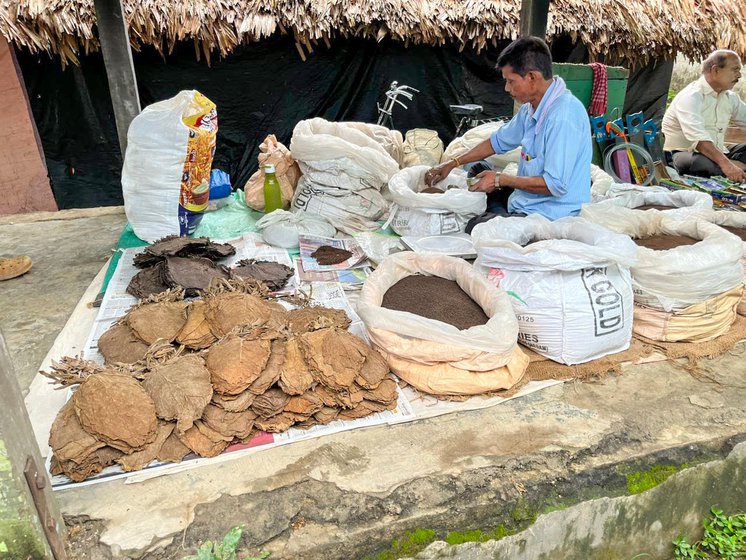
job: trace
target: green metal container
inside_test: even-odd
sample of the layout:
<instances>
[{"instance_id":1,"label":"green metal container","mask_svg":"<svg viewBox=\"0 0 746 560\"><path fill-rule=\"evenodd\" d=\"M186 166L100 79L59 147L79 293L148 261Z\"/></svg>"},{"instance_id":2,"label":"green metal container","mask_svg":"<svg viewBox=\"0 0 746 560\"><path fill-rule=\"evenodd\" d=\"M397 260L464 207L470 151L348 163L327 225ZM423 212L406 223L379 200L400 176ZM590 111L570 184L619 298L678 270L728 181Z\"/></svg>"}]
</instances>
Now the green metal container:
<instances>
[{"instance_id":1,"label":"green metal container","mask_svg":"<svg viewBox=\"0 0 746 560\"><path fill-rule=\"evenodd\" d=\"M564 63L553 63L553 75L563 78L568 88L583 104L587 109L590 104L593 80L593 70L589 65ZM608 86L606 119L613 120L621 118L625 100L629 73L627 68L609 66L607 70L607 80ZM593 164L602 165L602 155L599 150L598 145L594 140L593 145Z\"/></svg>"}]
</instances>

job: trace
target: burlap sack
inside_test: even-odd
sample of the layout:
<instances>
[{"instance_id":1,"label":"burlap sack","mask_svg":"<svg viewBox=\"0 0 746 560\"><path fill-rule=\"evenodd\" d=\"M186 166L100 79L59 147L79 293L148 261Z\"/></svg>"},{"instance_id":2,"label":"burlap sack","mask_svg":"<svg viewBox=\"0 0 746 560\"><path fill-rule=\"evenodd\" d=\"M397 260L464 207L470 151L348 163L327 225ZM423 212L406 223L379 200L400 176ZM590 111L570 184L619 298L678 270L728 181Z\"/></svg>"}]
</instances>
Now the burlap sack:
<instances>
[{"instance_id":1,"label":"burlap sack","mask_svg":"<svg viewBox=\"0 0 746 560\"><path fill-rule=\"evenodd\" d=\"M394 255L384 260L364 284L358 305L358 312L365 323L372 341L385 357L394 372L419 390L438 395L459 395L476 394L510 388L521 379L529 361L517 345L518 326L509 297L504 291L493 286L467 263L458 258L436 255L424 255L408 252ZM480 305L489 319L487 323L463 330L439 321L404 312L383 308L381 304L386 290L403 278L417 273L436 276L456 281L462 289Z\"/></svg>"},{"instance_id":2,"label":"burlap sack","mask_svg":"<svg viewBox=\"0 0 746 560\"><path fill-rule=\"evenodd\" d=\"M703 342L712 340L725 333L729 330L736 319L736 310L743 294L743 285L715 297L689 307L681 311L669 313L635 305L633 329L635 333L650 339L668 342Z\"/></svg>"},{"instance_id":3,"label":"burlap sack","mask_svg":"<svg viewBox=\"0 0 746 560\"><path fill-rule=\"evenodd\" d=\"M288 209L301 174L299 167L293 158L288 148L278 141L274 135L268 135L259 147L260 151L258 158L259 169L250 177L244 188L247 207L264 212L264 197L263 188L265 176L263 168L264 164L274 164L277 178L280 184L283 204L283 208Z\"/></svg>"},{"instance_id":4,"label":"burlap sack","mask_svg":"<svg viewBox=\"0 0 746 560\"><path fill-rule=\"evenodd\" d=\"M442 141L439 137L437 131L419 128L406 131L403 149L404 153L402 160L402 168L410 167L420 165L431 167L438 165L445 149Z\"/></svg>"}]
</instances>

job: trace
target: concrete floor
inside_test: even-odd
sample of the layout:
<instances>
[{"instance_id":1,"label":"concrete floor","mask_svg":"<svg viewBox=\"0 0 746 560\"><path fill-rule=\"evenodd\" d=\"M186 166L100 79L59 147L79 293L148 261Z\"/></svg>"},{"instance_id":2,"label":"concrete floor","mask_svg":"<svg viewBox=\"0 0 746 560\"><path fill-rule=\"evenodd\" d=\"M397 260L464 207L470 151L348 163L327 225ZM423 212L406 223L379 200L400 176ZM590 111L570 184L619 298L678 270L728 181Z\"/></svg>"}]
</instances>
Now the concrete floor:
<instances>
[{"instance_id":1,"label":"concrete floor","mask_svg":"<svg viewBox=\"0 0 746 560\"><path fill-rule=\"evenodd\" d=\"M30 272L23 276L0 283L0 330L5 338L22 391L26 392L42 361L87 287L111 255L126 221L122 207L115 207L0 217L0 257L16 255L30 255L34 264Z\"/></svg>"},{"instance_id":2,"label":"concrete floor","mask_svg":"<svg viewBox=\"0 0 746 560\"><path fill-rule=\"evenodd\" d=\"M202 541L221 538L232 526L246 525L239 558L269 550L271 559L359 559L387 547L392 541L417 528L433 529L442 537L447 531L495 528L498 524L529 520L547 505L625 494L626 474L659 465L693 463L723 458L746 434L746 344L714 360L701 360L696 369L668 361L627 367L622 374L591 382L566 383L492 408L397 425L344 432L133 483L119 480L55 493L70 528L72 559L93 560L116 558L176 559L193 552ZM25 387L77 301L108 256L124 222L123 213L12 225L0 221L0 253L30 252L37 264L34 276L0 284L1 323ZM625 557L594 549L583 558L631 558L637 551L624 550ZM719 484L746 486L746 473L742 468ZM661 538L638 552L671 545ZM518 513L526 503L533 513ZM746 503L733 504L744 512ZM38 239L49 241L41 248Z\"/></svg>"}]
</instances>

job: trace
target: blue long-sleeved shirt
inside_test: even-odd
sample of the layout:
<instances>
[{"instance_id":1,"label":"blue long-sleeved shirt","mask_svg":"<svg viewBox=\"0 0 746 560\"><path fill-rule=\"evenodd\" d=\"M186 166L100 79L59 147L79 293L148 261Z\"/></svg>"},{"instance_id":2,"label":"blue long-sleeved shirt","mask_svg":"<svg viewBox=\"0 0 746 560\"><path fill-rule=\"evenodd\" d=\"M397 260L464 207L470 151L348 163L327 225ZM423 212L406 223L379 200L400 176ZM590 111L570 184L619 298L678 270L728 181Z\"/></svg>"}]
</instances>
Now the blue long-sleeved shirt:
<instances>
[{"instance_id":1,"label":"blue long-sleeved shirt","mask_svg":"<svg viewBox=\"0 0 746 560\"><path fill-rule=\"evenodd\" d=\"M590 201L592 145L592 140L588 115L581 102L568 90L562 94L547 108L546 103L561 77L556 79L548 89L534 113L530 114L531 104L525 103L511 121L493 133L490 139L496 154L500 154L522 146L518 177L542 176L551 195L534 194L516 189L507 201L509 212L538 213L551 220L578 214L582 205ZM541 129L537 134L536 125L544 111L547 111Z\"/></svg>"}]
</instances>

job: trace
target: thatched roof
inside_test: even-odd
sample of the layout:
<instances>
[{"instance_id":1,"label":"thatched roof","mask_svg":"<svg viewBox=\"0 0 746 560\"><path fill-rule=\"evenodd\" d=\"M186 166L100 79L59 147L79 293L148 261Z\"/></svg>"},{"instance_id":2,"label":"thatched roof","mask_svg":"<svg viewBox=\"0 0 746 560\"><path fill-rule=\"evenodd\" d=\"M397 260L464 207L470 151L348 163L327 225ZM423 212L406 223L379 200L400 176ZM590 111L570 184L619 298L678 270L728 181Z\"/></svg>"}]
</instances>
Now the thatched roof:
<instances>
[{"instance_id":1,"label":"thatched roof","mask_svg":"<svg viewBox=\"0 0 746 560\"><path fill-rule=\"evenodd\" d=\"M521 0L123 0L133 48L150 45L165 53L178 41L194 41L197 56L227 55L241 43L251 43L278 33L292 34L302 57L320 43L328 45L336 37L356 36L381 40L387 37L409 44L453 44L481 49L502 39L511 39L517 36ZM566 33L586 43L593 59L605 54L608 62L640 62L655 58L671 58L680 52L696 61L714 49L728 47L746 56L746 11L743 0L552 0L547 34L549 39ZM8 40L33 52L49 52L59 55L63 62L76 62L78 53L98 49L93 0L0 0L0 31Z\"/></svg>"}]
</instances>

